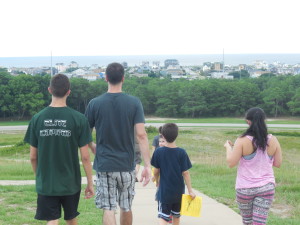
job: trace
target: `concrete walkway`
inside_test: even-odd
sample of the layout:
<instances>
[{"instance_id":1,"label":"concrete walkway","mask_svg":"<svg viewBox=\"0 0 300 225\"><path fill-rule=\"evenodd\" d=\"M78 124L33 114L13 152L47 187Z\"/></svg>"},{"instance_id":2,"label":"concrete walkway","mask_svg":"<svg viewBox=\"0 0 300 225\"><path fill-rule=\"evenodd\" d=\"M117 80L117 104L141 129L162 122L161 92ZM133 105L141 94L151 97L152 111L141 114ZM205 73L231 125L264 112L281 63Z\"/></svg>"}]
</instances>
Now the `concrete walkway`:
<instances>
[{"instance_id":1,"label":"concrete walkway","mask_svg":"<svg viewBox=\"0 0 300 225\"><path fill-rule=\"evenodd\" d=\"M196 195L202 197L202 206L201 217L193 217L181 216L181 225L242 225L242 220L240 215L233 211L233 210L222 204L195 190ZM142 187L142 183L136 183L136 194L133 203L133 225L158 225L157 212L157 203L154 198L156 192L156 188L154 183L150 181L150 182L146 187ZM35 181L30 180L26 181L18 181L0 180L0 185L34 185ZM83 177L82 182L84 184L86 184L86 178ZM119 222L119 213L117 213L116 217Z\"/></svg>"},{"instance_id":2,"label":"concrete walkway","mask_svg":"<svg viewBox=\"0 0 300 225\"><path fill-rule=\"evenodd\" d=\"M195 194L202 197L202 204L201 217L193 217L181 216L181 225L242 225L242 221L241 216L231 209L224 205L220 203L197 191L195 191ZM136 195L134 199L133 206L133 225L158 225L157 212L157 203L154 199L155 194L156 190L155 184L151 182L146 187L142 187L142 183L136 183Z\"/></svg>"}]
</instances>

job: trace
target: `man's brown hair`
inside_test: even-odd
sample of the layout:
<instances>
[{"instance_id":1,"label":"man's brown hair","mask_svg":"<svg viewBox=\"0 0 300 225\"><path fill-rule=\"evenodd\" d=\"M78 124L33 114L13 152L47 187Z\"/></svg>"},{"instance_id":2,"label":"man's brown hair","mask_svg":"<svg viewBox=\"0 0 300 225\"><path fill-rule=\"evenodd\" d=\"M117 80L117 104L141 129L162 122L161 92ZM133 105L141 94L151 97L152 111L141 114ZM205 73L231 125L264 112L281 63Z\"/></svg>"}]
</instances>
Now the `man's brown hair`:
<instances>
[{"instance_id":1,"label":"man's brown hair","mask_svg":"<svg viewBox=\"0 0 300 225\"><path fill-rule=\"evenodd\" d=\"M106 76L109 83L113 85L117 84L121 82L124 76L124 67L119 63L112 63L108 65L106 69Z\"/></svg>"},{"instance_id":2,"label":"man's brown hair","mask_svg":"<svg viewBox=\"0 0 300 225\"><path fill-rule=\"evenodd\" d=\"M62 74L55 74L51 79L50 83L50 87L49 87L51 91L53 96L61 98L65 96L66 94L70 89L70 83L69 79L66 75Z\"/></svg>"}]
</instances>

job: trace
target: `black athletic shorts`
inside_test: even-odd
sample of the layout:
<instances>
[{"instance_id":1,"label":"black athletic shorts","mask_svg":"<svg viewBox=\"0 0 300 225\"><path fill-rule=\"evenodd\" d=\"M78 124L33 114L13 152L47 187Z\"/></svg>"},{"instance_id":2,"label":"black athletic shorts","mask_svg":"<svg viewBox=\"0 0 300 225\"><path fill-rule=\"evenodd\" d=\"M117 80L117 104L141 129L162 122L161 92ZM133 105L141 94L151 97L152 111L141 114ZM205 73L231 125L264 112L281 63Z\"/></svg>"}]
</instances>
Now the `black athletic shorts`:
<instances>
[{"instance_id":1,"label":"black athletic shorts","mask_svg":"<svg viewBox=\"0 0 300 225\"><path fill-rule=\"evenodd\" d=\"M171 220L171 216L178 218L180 217L181 206L181 202L175 203L163 203L159 201L158 202L158 218L162 218L164 220L168 222Z\"/></svg>"},{"instance_id":2,"label":"black athletic shorts","mask_svg":"<svg viewBox=\"0 0 300 225\"><path fill-rule=\"evenodd\" d=\"M40 220L47 220L47 221L59 219L61 216L61 208L65 209L64 210L64 220L69 220L73 219L79 215L79 212L77 211L80 197L80 192L82 191L79 191L79 192L73 195L63 196L46 196L38 194L37 204L37 208L36 212L35 219Z\"/></svg>"}]
</instances>

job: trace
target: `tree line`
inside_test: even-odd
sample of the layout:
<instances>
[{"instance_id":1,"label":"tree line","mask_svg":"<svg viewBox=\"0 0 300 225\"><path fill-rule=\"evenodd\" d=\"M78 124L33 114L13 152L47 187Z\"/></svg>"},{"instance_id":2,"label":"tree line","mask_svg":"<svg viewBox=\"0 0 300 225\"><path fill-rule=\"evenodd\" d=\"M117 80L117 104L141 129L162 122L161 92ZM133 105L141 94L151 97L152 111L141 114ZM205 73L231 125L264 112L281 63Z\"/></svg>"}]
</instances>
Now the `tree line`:
<instances>
[{"instance_id":1,"label":"tree line","mask_svg":"<svg viewBox=\"0 0 300 225\"><path fill-rule=\"evenodd\" d=\"M292 76L265 77L253 79L248 78L231 80L217 79L193 80L189 81L184 79L178 80L152 78L148 77L144 78L126 78L123 87L124 92L139 97L143 104L145 114L163 117L184 117L193 118L202 117L237 116L243 116L246 110L252 107L257 106L263 108L269 117L286 116L300 116L300 75ZM50 75L43 76L39 75L34 76L22 74L18 76L12 76L3 69L0 72L0 118L9 118L21 119L30 117L48 105L51 97L47 89L49 85ZM71 93L67 101L69 106L83 113L84 113L88 102L93 98L107 91L107 83L103 80L91 81L81 78L71 78Z\"/></svg>"}]
</instances>

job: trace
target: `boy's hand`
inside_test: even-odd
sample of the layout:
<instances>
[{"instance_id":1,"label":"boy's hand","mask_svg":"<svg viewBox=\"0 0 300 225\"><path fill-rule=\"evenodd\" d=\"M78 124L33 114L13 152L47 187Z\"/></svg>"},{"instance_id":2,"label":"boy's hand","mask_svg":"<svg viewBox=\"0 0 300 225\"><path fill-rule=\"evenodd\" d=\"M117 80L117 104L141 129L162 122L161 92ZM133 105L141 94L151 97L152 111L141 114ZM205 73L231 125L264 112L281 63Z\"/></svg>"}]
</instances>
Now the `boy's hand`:
<instances>
[{"instance_id":1,"label":"boy's hand","mask_svg":"<svg viewBox=\"0 0 300 225\"><path fill-rule=\"evenodd\" d=\"M193 200L196 196L195 193L193 191L189 191L189 194Z\"/></svg>"}]
</instances>

